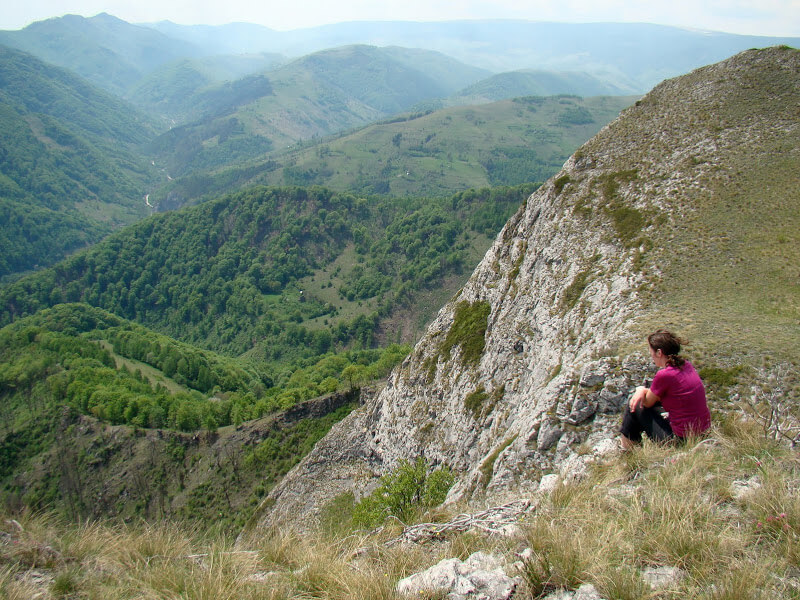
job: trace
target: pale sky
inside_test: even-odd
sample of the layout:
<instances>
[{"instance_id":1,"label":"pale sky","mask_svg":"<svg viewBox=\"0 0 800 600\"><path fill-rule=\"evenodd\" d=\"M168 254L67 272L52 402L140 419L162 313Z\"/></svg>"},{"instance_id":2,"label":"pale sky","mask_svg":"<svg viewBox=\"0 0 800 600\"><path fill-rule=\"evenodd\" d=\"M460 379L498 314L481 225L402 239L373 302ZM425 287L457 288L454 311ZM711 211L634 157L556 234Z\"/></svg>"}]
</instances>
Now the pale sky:
<instances>
[{"instance_id":1,"label":"pale sky","mask_svg":"<svg viewBox=\"0 0 800 600\"><path fill-rule=\"evenodd\" d=\"M182 24L223 24L233 22L251 22L281 31L348 21L381 20L432 21L487 18L566 22L644 22L742 34L800 37L800 0L376 0L255 0L7 0L0 12L0 29L19 29L35 21L67 14L78 14L87 17L106 12L132 23L168 20Z\"/></svg>"}]
</instances>

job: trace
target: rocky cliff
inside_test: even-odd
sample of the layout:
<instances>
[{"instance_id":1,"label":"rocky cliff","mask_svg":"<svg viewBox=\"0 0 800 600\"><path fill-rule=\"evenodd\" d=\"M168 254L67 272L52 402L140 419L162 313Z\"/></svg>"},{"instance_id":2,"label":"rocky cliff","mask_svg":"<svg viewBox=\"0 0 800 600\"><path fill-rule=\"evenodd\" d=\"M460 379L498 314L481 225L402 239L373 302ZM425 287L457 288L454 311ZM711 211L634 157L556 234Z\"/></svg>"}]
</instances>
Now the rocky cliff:
<instances>
[{"instance_id":1,"label":"rocky cliff","mask_svg":"<svg viewBox=\"0 0 800 600\"><path fill-rule=\"evenodd\" d=\"M692 224L704 209L731 201L726 183L742 179L742 161L785 149L787 162L798 166L800 53L787 47L748 52L660 85L574 154L559 173L529 198L504 228L468 282L439 313L410 356L391 375L384 390L343 421L274 490L261 510L260 525L284 521L310 524L321 507L336 495L353 490L358 498L401 459L424 455L430 462L448 464L459 476L448 500L495 502L529 494L546 472L573 470L614 437L620 409L631 389L653 374L642 349L644 333L664 315L673 315L669 292L681 283L674 273L673 244L703 230L717 244L730 243L731 232L706 218L700 230ZM702 272L683 267L681 276L690 281Z\"/></svg>"}]
</instances>

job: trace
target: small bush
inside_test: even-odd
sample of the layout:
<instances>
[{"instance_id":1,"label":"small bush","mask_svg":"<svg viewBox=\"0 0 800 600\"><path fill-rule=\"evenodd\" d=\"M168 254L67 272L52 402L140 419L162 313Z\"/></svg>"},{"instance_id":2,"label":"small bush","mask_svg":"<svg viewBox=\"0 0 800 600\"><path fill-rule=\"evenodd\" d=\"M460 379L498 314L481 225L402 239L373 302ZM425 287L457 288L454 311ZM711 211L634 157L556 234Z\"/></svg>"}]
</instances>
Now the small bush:
<instances>
[{"instance_id":1,"label":"small bush","mask_svg":"<svg viewBox=\"0 0 800 600\"><path fill-rule=\"evenodd\" d=\"M386 517L393 516L404 522L409 522L422 511L442 503L454 481L454 475L446 465L430 472L427 461L420 456L415 462L401 460L397 468L381 478L379 486L374 492L357 503L353 512L353 524L362 527L374 527L381 523Z\"/></svg>"},{"instance_id":2,"label":"small bush","mask_svg":"<svg viewBox=\"0 0 800 600\"><path fill-rule=\"evenodd\" d=\"M637 245L640 235L647 225L647 221L644 215L638 209L625 206L614 206L609 212L617 234L624 246L629 248Z\"/></svg>"},{"instance_id":3,"label":"small bush","mask_svg":"<svg viewBox=\"0 0 800 600\"><path fill-rule=\"evenodd\" d=\"M569 175L563 175L555 180L553 185L555 190L556 194L560 194L565 186L571 182Z\"/></svg>"},{"instance_id":4,"label":"small bush","mask_svg":"<svg viewBox=\"0 0 800 600\"><path fill-rule=\"evenodd\" d=\"M583 293L590 282L590 269L585 269L576 274L575 278L565 290L561 302L562 309L566 312L574 308Z\"/></svg>"},{"instance_id":5,"label":"small bush","mask_svg":"<svg viewBox=\"0 0 800 600\"><path fill-rule=\"evenodd\" d=\"M66 597L71 595L78 591L78 572L74 569L68 569L57 574L51 586L51 592L56 597Z\"/></svg>"}]
</instances>

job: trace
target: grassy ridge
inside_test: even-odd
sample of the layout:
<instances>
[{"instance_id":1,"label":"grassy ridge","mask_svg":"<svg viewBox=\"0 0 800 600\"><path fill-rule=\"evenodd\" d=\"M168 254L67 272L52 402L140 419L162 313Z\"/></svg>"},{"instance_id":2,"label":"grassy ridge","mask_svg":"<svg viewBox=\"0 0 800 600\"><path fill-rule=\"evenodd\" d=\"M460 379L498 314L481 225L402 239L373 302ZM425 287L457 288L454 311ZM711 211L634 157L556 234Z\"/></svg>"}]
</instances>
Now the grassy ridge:
<instances>
[{"instance_id":1,"label":"grassy ridge","mask_svg":"<svg viewBox=\"0 0 800 600\"><path fill-rule=\"evenodd\" d=\"M715 81L720 88L711 104L700 104L693 109L692 133L702 131L712 143L726 149L724 160L718 157L713 146L692 151L686 158L684 168L698 173L699 189L674 190L664 199L680 218L660 228L661 254L654 260L664 271L652 292L661 321L684 322L691 337L704 340L705 349L726 348L735 356L799 362L796 342L800 332L800 288L798 284L800 256L800 143L795 106L800 102L796 65L800 64L800 51L788 48L776 48L751 52L730 60L743 63L735 73L736 86ZM654 97L655 109L663 111L667 120L677 118L685 104L666 94ZM701 70L687 77L690 84L709 77ZM760 129L759 135L748 135L746 125L751 123Z\"/></svg>"},{"instance_id":2,"label":"grassy ridge","mask_svg":"<svg viewBox=\"0 0 800 600\"><path fill-rule=\"evenodd\" d=\"M475 104L525 96L549 96L563 94L570 94L584 97L629 95L632 91L628 88L624 89L606 81L601 80L586 73L525 70L519 70L497 74L465 88L447 101Z\"/></svg>"},{"instance_id":3,"label":"grassy ridge","mask_svg":"<svg viewBox=\"0 0 800 600\"><path fill-rule=\"evenodd\" d=\"M109 92L121 95L147 72L162 64L181 58L202 55L204 50L188 43L173 39L151 29L131 24L105 13L89 18L71 14L36 22L18 31L0 31L0 43L18 48L36 55L43 60L71 70Z\"/></svg>"},{"instance_id":4,"label":"grassy ridge","mask_svg":"<svg viewBox=\"0 0 800 600\"><path fill-rule=\"evenodd\" d=\"M580 97L522 98L469 107L460 107L402 115L336 138L317 142L297 150L282 151L279 146L269 154L266 161L231 168L215 174L190 175L174 180L153 196L170 206L192 201L210 193L218 193L249 182L300 185L318 184L340 191L420 196L448 195L457 190L494 185L511 185L547 179L559 169L570 154L634 101L632 97L581 98Z\"/></svg>"}]
</instances>

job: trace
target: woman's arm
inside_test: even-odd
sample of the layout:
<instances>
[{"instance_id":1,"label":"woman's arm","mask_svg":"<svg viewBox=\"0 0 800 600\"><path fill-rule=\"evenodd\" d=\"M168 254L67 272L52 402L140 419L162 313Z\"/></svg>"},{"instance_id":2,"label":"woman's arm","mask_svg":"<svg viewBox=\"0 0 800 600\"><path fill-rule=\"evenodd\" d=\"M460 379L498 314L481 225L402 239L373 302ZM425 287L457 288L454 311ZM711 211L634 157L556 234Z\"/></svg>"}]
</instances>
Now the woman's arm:
<instances>
[{"instance_id":1,"label":"woman's arm","mask_svg":"<svg viewBox=\"0 0 800 600\"><path fill-rule=\"evenodd\" d=\"M639 405L641 405L646 408L652 407L660 401L660 397L653 393L650 389L643 386L639 386L631 397L629 403L631 412L635 411Z\"/></svg>"}]
</instances>

